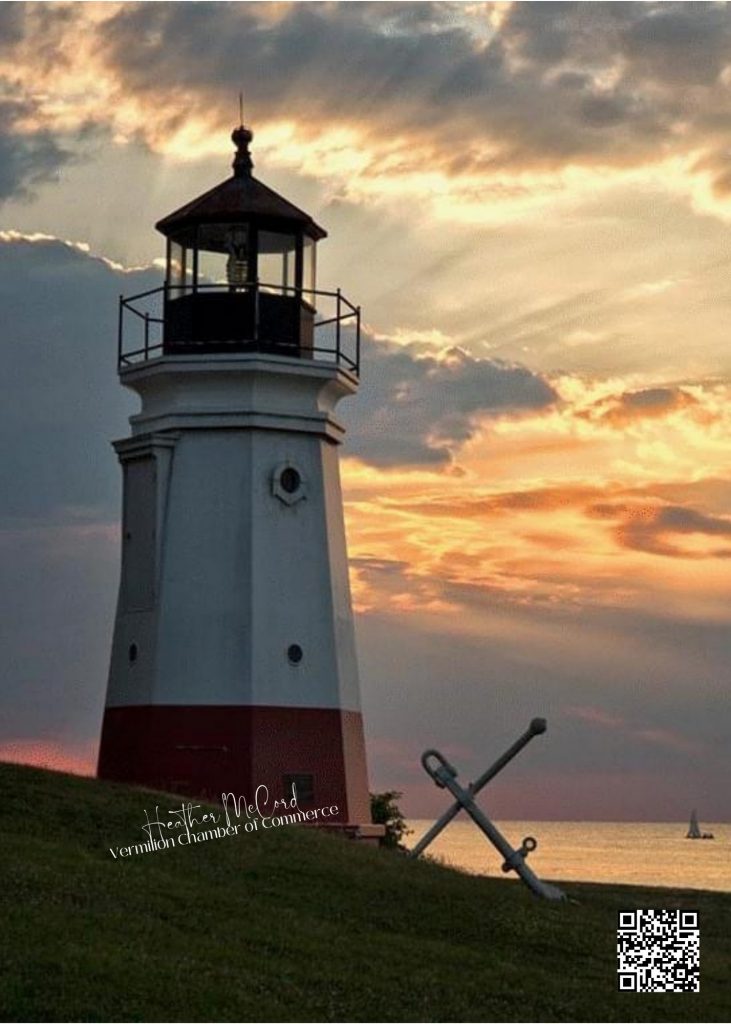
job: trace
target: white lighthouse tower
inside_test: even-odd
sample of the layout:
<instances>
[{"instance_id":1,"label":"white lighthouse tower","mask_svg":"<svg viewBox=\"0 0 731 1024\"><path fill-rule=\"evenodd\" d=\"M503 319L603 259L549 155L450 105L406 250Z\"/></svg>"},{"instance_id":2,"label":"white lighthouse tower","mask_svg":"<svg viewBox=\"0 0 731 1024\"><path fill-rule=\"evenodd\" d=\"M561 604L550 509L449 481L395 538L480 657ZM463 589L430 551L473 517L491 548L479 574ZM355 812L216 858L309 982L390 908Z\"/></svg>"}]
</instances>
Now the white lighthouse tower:
<instances>
[{"instance_id":1,"label":"white lighthouse tower","mask_svg":"<svg viewBox=\"0 0 731 1024\"><path fill-rule=\"evenodd\" d=\"M142 409L131 418L131 436L114 443L124 474L121 577L99 761L99 776L215 800L229 790L252 798L257 787L266 786L272 800L291 796L294 785L300 809L338 805L337 821L346 826L371 823L338 462L343 429L335 414L336 404L358 387L360 314L340 293L315 289L315 248L326 234L308 215L252 177L251 132L242 126L231 135L237 148L233 176L156 224L167 240L167 275L163 289L120 301L119 380L139 395Z\"/></svg>"}]
</instances>

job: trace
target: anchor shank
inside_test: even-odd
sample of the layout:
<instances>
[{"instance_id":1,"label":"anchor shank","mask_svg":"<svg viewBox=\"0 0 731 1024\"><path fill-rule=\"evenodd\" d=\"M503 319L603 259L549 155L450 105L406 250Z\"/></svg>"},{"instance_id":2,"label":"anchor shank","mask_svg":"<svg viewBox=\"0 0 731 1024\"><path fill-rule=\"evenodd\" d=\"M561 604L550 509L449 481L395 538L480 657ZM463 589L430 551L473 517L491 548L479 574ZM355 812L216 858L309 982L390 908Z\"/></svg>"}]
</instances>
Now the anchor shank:
<instances>
[{"instance_id":1,"label":"anchor shank","mask_svg":"<svg viewBox=\"0 0 731 1024\"><path fill-rule=\"evenodd\" d=\"M534 719L527 730L512 744L510 748L501 755L468 789L474 796L493 778L537 735L545 730L545 721L540 719ZM543 729L537 724L542 723Z\"/></svg>"}]
</instances>

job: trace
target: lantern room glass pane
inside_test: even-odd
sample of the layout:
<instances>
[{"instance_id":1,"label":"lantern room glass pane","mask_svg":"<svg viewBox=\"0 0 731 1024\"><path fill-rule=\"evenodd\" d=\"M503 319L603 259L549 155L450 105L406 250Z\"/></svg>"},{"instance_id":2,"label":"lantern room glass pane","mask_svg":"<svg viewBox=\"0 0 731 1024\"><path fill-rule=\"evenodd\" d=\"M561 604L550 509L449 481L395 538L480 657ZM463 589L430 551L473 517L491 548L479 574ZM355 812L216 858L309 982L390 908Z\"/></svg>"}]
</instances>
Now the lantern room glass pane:
<instances>
[{"instance_id":1,"label":"lantern room glass pane","mask_svg":"<svg viewBox=\"0 0 731 1024\"><path fill-rule=\"evenodd\" d=\"M306 290L303 296L304 300L314 306L315 304L315 296L313 293L316 288L316 245L314 240L308 236L305 235L303 249L303 288Z\"/></svg>"},{"instance_id":2,"label":"lantern room glass pane","mask_svg":"<svg viewBox=\"0 0 731 1024\"><path fill-rule=\"evenodd\" d=\"M212 285L224 285L228 283L227 271L228 257L222 253L199 250L198 257L198 270L197 279L198 287L204 287Z\"/></svg>"},{"instance_id":3,"label":"lantern room glass pane","mask_svg":"<svg viewBox=\"0 0 731 1024\"><path fill-rule=\"evenodd\" d=\"M252 265L249 224L223 224L200 225L197 238L198 258L197 282L199 286L216 285L227 285L233 289L244 286L250 281Z\"/></svg>"},{"instance_id":4,"label":"lantern room glass pane","mask_svg":"<svg viewBox=\"0 0 731 1024\"><path fill-rule=\"evenodd\" d=\"M193 263L194 255L193 250L171 240L167 280L170 287L170 299L177 298L191 290L193 281Z\"/></svg>"},{"instance_id":5,"label":"lantern room glass pane","mask_svg":"<svg viewBox=\"0 0 731 1024\"><path fill-rule=\"evenodd\" d=\"M296 239L295 235L260 230L258 238L258 276L261 286L267 290L280 291L284 289L293 289L295 285Z\"/></svg>"}]
</instances>

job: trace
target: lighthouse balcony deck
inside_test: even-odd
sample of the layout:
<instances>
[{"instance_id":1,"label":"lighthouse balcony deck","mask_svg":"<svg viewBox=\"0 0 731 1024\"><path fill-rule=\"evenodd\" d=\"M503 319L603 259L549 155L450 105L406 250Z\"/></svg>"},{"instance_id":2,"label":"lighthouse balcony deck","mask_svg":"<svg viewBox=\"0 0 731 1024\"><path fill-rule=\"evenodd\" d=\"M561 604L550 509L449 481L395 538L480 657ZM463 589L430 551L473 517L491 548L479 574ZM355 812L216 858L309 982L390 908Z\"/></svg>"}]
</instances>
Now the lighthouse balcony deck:
<instances>
[{"instance_id":1,"label":"lighthouse balcony deck","mask_svg":"<svg viewBox=\"0 0 731 1024\"><path fill-rule=\"evenodd\" d=\"M339 291L318 290L253 282L247 284L165 285L128 297L120 296L118 328L118 370L122 370L166 355L258 352L314 360L336 365L358 376L360 368L361 311Z\"/></svg>"}]
</instances>

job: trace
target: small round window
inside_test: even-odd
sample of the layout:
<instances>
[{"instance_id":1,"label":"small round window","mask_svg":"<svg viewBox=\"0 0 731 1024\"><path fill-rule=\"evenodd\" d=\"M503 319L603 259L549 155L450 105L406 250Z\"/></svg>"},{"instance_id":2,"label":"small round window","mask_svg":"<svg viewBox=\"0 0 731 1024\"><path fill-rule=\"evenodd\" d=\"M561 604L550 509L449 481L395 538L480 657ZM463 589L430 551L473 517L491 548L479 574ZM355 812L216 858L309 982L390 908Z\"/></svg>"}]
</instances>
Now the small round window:
<instances>
[{"instance_id":1,"label":"small round window","mask_svg":"<svg viewBox=\"0 0 731 1024\"><path fill-rule=\"evenodd\" d=\"M271 481L273 495L286 505L293 506L304 500L307 494L307 483L300 470L287 461L273 469Z\"/></svg>"},{"instance_id":2,"label":"small round window","mask_svg":"<svg viewBox=\"0 0 731 1024\"><path fill-rule=\"evenodd\" d=\"M303 651L301 646L297 644L293 644L288 647L287 654L290 663L295 665L301 663L303 656Z\"/></svg>"},{"instance_id":3,"label":"small round window","mask_svg":"<svg viewBox=\"0 0 731 1024\"><path fill-rule=\"evenodd\" d=\"M282 488L286 493L291 495L297 492L301 485L301 477L299 472L293 467L285 467L280 474L280 484Z\"/></svg>"}]
</instances>

